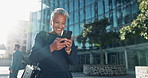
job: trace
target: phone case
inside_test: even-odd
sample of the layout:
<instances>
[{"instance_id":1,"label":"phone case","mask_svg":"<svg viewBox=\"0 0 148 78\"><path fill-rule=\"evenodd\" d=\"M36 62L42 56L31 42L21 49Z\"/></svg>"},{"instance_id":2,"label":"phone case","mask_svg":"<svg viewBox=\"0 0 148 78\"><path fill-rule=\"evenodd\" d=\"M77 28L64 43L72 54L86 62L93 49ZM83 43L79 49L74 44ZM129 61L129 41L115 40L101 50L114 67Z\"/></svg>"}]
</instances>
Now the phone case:
<instances>
[{"instance_id":1,"label":"phone case","mask_svg":"<svg viewBox=\"0 0 148 78\"><path fill-rule=\"evenodd\" d=\"M64 30L63 33L62 38L65 38L70 39L72 34L72 31Z\"/></svg>"}]
</instances>

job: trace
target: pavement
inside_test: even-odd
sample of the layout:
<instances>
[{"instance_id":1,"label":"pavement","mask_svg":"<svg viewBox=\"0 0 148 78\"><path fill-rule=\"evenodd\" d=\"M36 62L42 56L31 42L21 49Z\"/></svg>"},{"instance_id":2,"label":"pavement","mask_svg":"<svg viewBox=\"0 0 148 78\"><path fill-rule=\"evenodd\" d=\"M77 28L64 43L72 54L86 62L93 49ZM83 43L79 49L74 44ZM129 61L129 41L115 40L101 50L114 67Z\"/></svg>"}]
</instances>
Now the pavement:
<instances>
[{"instance_id":1,"label":"pavement","mask_svg":"<svg viewBox=\"0 0 148 78\"><path fill-rule=\"evenodd\" d=\"M127 71L127 75L119 76L87 76L82 73L83 72L72 72L73 78L136 78L135 75L134 71ZM10 66L0 66L0 78L9 78L9 69L8 71L9 67ZM24 70L20 70L18 74L18 78L21 78L21 76Z\"/></svg>"}]
</instances>

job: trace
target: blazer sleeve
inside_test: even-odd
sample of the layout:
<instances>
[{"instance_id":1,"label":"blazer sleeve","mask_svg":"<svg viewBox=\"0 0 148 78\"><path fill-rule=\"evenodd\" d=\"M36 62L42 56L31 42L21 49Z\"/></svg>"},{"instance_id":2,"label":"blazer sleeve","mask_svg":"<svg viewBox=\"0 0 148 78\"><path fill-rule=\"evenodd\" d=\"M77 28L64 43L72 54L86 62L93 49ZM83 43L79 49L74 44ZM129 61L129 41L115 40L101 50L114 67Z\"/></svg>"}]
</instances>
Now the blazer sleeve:
<instances>
[{"instance_id":1,"label":"blazer sleeve","mask_svg":"<svg viewBox=\"0 0 148 78\"><path fill-rule=\"evenodd\" d=\"M41 61L45 58L51 54L50 49L50 45L45 45L46 41L44 40L46 40L46 36L47 32L42 31L40 32L36 35L35 41L35 45L33 46L29 56L29 58L32 62L37 63Z\"/></svg>"},{"instance_id":2,"label":"blazer sleeve","mask_svg":"<svg viewBox=\"0 0 148 78\"><path fill-rule=\"evenodd\" d=\"M67 56L68 58L68 62L69 60L70 65L77 65L78 63L78 57L76 49L74 42L73 42L72 46L71 50L72 48L72 53L71 54Z\"/></svg>"}]
</instances>

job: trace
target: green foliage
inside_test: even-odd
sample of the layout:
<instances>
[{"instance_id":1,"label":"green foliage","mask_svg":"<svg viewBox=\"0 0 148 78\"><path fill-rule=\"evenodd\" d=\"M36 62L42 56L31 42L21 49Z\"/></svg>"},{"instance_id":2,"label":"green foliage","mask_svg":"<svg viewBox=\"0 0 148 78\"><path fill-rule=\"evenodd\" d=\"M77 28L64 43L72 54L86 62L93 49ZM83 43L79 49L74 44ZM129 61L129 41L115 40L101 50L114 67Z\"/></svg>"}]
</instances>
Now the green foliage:
<instances>
[{"instance_id":1,"label":"green foliage","mask_svg":"<svg viewBox=\"0 0 148 78\"><path fill-rule=\"evenodd\" d=\"M82 43L84 48L85 46L86 48L85 43L86 45L86 40L87 38L83 36L82 32L80 35L78 35L76 39L78 43ZM83 32L84 32L84 31L83 30Z\"/></svg>"},{"instance_id":2,"label":"green foliage","mask_svg":"<svg viewBox=\"0 0 148 78\"><path fill-rule=\"evenodd\" d=\"M79 43L83 43L83 47L85 47L86 41L90 44L90 49L92 46L92 44L96 47L98 48L98 46L101 52L100 59L101 62L99 63L104 64L104 54L102 49L106 47L104 46L111 45L113 44L111 43L115 43L116 46L116 42L120 41L119 40L119 33L118 33L111 31L110 32L106 30L107 26L111 25L110 24L108 21L108 18L104 18L104 19L99 20L92 22L94 23L85 24L81 25L83 26L83 30L81 34L78 36L77 35L77 40Z\"/></svg>"},{"instance_id":3,"label":"green foliage","mask_svg":"<svg viewBox=\"0 0 148 78\"><path fill-rule=\"evenodd\" d=\"M139 10L140 8L140 13L135 20L134 19L130 26L127 26L120 29L120 38L121 40L125 40L127 36L132 34L137 35L143 36L145 39L148 39L148 1L146 0L139 0L137 1L141 3L140 4L139 7L140 5Z\"/></svg>"},{"instance_id":4,"label":"green foliage","mask_svg":"<svg viewBox=\"0 0 148 78\"><path fill-rule=\"evenodd\" d=\"M87 41L92 47L92 44L95 44L95 46L102 46L100 45L105 44L103 43L109 39L106 37L106 32L107 34L106 29L106 28L109 24L108 19L106 18L99 20L92 22L94 23L84 24L82 25L83 29L82 33L78 36L77 37L77 41L78 43L82 43L84 48L85 45Z\"/></svg>"},{"instance_id":5,"label":"green foliage","mask_svg":"<svg viewBox=\"0 0 148 78\"><path fill-rule=\"evenodd\" d=\"M96 47L101 46L99 44L95 43L94 46L98 46Z\"/></svg>"},{"instance_id":6,"label":"green foliage","mask_svg":"<svg viewBox=\"0 0 148 78\"><path fill-rule=\"evenodd\" d=\"M83 27L84 29L83 36L88 38L88 41L90 44L95 43L96 44L100 44L100 45L104 43L102 41L106 39L104 38L105 37L106 29L106 28L109 24L108 20L109 19L105 18L103 19L102 19L98 21L92 22L94 23L84 24Z\"/></svg>"},{"instance_id":7,"label":"green foliage","mask_svg":"<svg viewBox=\"0 0 148 78\"><path fill-rule=\"evenodd\" d=\"M86 24L83 25L84 30L83 35L83 36L88 38L89 45L90 44L92 44L90 45L95 44L95 46L99 46L101 51L101 58L100 56L101 62L99 63L104 64L104 58L103 54L102 47L106 40L107 42L108 38L106 36L107 30L106 32L106 27L109 25L108 18L104 18L104 19L99 20L92 23Z\"/></svg>"},{"instance_id":8,"label":"green foliage","mask_svg":"<svg viewBox=\"0 0 148 78\"><path fill-rule=\"evenodd\" d=\"M106 27L111 24L109 23L107 18L102 19L97 21L92 22L94 23L84 24L82 25L83 29L82 33L77 37L77 41L78 43L82 43L84 45L87 41L90 45L91 48L94 44L95 47L100 47L104 48L108 45L112 46L113 45L119 45L120 38L119 37L119 33L118 33L115 31L106 31Z\"/></svg>"}]
</instances>

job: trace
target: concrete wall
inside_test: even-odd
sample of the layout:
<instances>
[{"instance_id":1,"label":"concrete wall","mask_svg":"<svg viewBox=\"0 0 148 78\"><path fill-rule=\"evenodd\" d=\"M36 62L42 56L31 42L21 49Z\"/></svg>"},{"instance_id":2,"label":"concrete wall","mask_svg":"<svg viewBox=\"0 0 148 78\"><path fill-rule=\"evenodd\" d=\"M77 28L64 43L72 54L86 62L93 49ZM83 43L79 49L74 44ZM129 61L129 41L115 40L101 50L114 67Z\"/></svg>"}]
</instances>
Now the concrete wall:
<instances>
[{"instance_id":1,"label":"concrete wall","mask_svg":"<svg viewBox=\"0 0 148 78\"><path fill-rule=\"evenodd\" d=\"M110 76L121 75L125 75L126 73L125 67L122 65L84 65L83 68L83 73L86 75L99 76Z\"/></svg>"}]
</instances>

